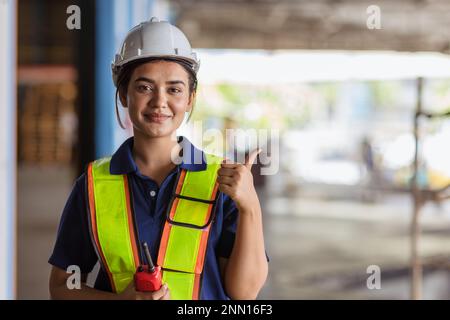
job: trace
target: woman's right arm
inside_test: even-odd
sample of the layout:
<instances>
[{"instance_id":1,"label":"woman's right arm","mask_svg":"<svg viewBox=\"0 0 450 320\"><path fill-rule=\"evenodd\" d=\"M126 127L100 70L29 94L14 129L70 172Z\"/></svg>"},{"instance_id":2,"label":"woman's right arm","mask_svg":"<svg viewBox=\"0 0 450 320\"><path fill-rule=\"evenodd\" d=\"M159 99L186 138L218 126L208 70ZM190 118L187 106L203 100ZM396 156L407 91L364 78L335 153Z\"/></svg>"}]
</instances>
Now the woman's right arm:
<instances>
[{"instance_id":1,"label":"woman's right arm","mask_svg":"<svg viewBox=\"0 0 450 320\"><path fill-rule=\"evenodd\" d=\"M67 280L72 274L65 271L57 267L53 266L52 269L49 282L50 298L56 300L170 300L170 292L166 285L162 286L158 291L150 292L139 292L135 290L133 280L130 284L122 293L118 294L94 289L86 285L85 282L88 275L84 274L80 277L82 281L80 289L69 289L67 285Z\"/></svg>"}]
</instances>

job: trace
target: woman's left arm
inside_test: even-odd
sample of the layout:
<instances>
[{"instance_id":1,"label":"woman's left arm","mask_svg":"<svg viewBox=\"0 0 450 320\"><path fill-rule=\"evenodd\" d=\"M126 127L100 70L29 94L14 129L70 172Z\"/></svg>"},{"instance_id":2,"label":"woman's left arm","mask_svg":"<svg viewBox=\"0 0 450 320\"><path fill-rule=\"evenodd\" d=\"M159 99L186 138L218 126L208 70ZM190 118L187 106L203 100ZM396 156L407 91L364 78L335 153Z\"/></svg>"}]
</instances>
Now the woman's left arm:
<instances>
[{"instance_id":1,"label":"woman's left arm","mask_svg":"<svg viewBox=\"0 0 450 320\"><path fill-rule=\"evenodd\" d=\"M261 208L257 194L253 184L253 178L251 172L251 167L260 150L255 150L248 157L244 164L228 163L223 163L218 173L219 190L232 198L236 204L239 212L237 223L236 235L233 249L225 267L224 281L227 294L233 299L255 299L265 282L268 272L268 265L264 245L262 218Z\"/></svg>"}]
</instances>

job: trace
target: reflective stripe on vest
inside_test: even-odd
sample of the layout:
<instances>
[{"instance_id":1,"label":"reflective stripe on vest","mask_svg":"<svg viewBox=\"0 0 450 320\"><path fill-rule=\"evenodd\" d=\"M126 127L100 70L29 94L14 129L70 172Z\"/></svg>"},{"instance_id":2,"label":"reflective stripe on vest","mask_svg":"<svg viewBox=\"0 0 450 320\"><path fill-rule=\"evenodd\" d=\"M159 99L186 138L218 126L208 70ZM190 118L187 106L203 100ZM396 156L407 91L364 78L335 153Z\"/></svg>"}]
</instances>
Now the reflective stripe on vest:
<instances>
[{"instance_id":1,"label":"reflective stripe on vest","mask_svg":"<svg viewBox=\"0 0 450 320\"><path fill-rule=\"evenodd\" d=\"M158 264L163 268L163 281L167 282L172 294L172 299L178 300L199 299L200 285L213 211L218 188L217 177L217 171L220 167L221 158L207 154L207 170L201 171L190 171L182 170L175 189L176 196L173 200L164 227L158 255Z\"/></svg>"},{"instance_id":2,"label":"reflective stripe on vest","mask_svg":"<svg viewBox=\"0 0 450 320\"><path fill-rule=\"evenodd\" d=\"M200 291L200 281L204 263L210 227L212 220L218 185L216 180L221 158L205 153L207 165L206 171L191 171L181 170L174 191L176 195L172 199L168 207L167 219L164 226L158 257L158 263L163 269L163 282L167 283L171 291L171 299L198 299ZM135 231L135 225L127 175L111 175L109 171L110 165L110 158L104 158L91 163L88 168L87 177L87 185L89 208L89 222L92 240L98 256L110 280L113 291L119 293L123 291L133 279L134 274L139 264L139 253Z\"/></svg>"},{"instance_id":3,"label":"reflective stripe on vest","mask_svg":"<svg viewBox=\"0 0 450 320\"><path fill-rule=\"evenodd\" d=\"M109 172L110 162L110 158L104 158L91 163L88 168L89 223L90 222L91 237L102 265L108 275L113 291L119 293L123 291L133 279L134 274L139 264L139 257L135 234L133 213L131 209L131 204L128 183L128 179L126 175L111 175Z\"/></svg>"}]
</instances>

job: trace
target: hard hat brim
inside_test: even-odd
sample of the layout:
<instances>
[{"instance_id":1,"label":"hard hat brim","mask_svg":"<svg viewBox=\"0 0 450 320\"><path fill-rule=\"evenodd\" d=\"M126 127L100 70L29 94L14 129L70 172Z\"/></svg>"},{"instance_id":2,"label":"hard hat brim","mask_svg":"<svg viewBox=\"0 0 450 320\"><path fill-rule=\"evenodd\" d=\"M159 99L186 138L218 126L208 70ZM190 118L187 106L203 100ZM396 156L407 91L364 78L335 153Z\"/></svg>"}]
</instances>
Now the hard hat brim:
<instances>
[{"instance_id":1,"label":"hard hat brim","mask_svg":"<svg viewBox=\"0 0 450 320\"><path fill-rule=\"evenodd\" d=\"M183 63L187 65L192 71L195 77L199 69L200 61L198 60L190 59L185 57L181 57L176 55L141 55L143 56L136 57L130 58L132 59L125 60L118 64L112 63L111 68L112 66L112 72L114 85L117 87L118 83L117 83L120 72L129 65L133 63L142 62L140 63L145 63L157 60L161 60L172 61L177 62L178 61Z\"/></svg>"}]
</instances>

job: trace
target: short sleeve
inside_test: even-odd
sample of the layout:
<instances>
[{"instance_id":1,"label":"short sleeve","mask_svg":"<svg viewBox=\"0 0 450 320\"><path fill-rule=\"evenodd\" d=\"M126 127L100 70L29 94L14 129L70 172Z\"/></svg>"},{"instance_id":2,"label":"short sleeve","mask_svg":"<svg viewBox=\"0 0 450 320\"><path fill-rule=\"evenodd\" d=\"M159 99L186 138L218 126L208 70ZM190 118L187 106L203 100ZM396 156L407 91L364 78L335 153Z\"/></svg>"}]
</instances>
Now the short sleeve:
<instances>
[{"instance_id":1,"label":"short sleeve","mask_svg":"<svg viewBox=\"0 0 450 320\"><path fill-rule=\"evenodd\" d=\"M224 194L223 199L223 216L222 233L219 242L218 250L218 254L220 257L227 258L230 256L233 248L237 226L237 221L239 212L234 201L228 196Z\"/></svg>"},{"instance_id":2,"label":"short sleeve","mask_svg":"<svg viewBox=\"0 0 450 320\"><path fill-rule=\"evenodd\" d=\"M92 270L98 259L92 244L90 240L87 217L87 211L85 195L85 175L83 174L76 182L63 210L54 247L53 252L48 262L53 265L62 269L66 270L68 266L75 265L79 267L82 273L88 273Z\"/></svg>"}]
</instances>

